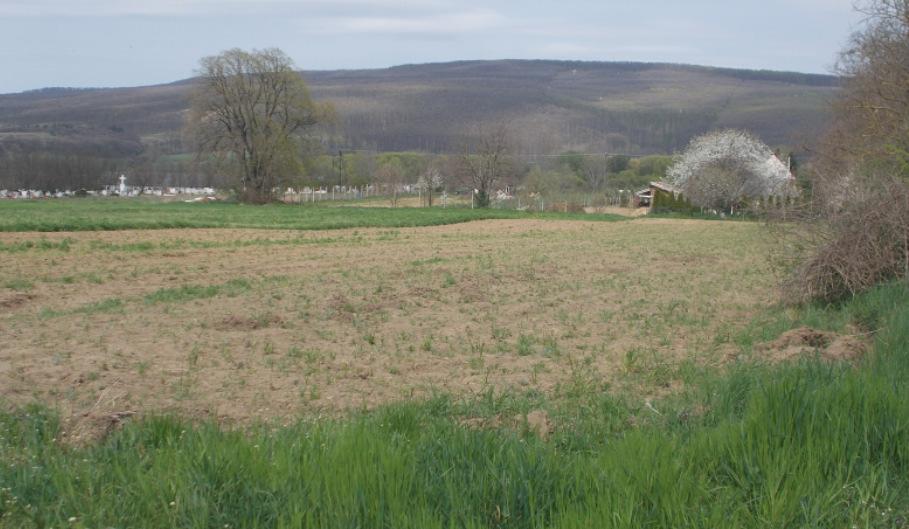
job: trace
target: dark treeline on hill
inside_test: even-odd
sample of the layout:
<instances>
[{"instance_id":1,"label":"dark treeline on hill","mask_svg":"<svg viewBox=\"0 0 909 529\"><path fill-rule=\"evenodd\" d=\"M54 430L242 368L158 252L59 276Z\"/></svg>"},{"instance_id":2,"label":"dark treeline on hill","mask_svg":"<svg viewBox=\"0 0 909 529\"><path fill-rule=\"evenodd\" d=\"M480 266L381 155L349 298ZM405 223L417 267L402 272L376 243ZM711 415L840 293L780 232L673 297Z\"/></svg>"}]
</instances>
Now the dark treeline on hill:
<instances>
[{"instance_id":1,"label":"dark treeline on hill","mask_svg":"<svg viewBox=\"0 0 909 529\"><path fill-rule=\"evenodd\" d=\"M303 73L316 100L332 102L337 111L337 125L324 142L330 152L342 148L440 153L455 153L480 124L507 123L512 131L515 154L530 156L574 151L637 154L670 153L682 149L693 136L718 128L732 127L750 130L770 145L798 145L811 140L828 120L827 105L839 89L838 79L832 76L768 71L755 71L663 64L502 60L410 65L370 70L311 71ZM159 176L161 164L154 157L172 158L186 151L181 133L193 80L186 80L166 85L109 89L43 89L0 97L0 189L39 179L37 174L21 172L21 168L53 165L78 158L80 165L115 165L119 171L140 165Z\"/></svg>"},{"instance_id":2,"label":"dark treeline on hill","mask_svg":"<svg viewBox=\"0 0 909 529\"><path fill-rule=\"evenodd\" d=\"M633 153L668 153L683 148L693 136L715 128L741 128L752 130L771 145L799 143L820 130L828 117L826 107L838 87L837 79L829 76L736 70L660 64L547 61L470 61L451 63L401 66L382 70L317 72L306 74L316 98L333 100L350 144L386 150L419 150L442 152L456 149L472 124L500 120L511 124L518 133L516 149L524 153L553 153L568 150Z\"/></svg>"}]
</instances>

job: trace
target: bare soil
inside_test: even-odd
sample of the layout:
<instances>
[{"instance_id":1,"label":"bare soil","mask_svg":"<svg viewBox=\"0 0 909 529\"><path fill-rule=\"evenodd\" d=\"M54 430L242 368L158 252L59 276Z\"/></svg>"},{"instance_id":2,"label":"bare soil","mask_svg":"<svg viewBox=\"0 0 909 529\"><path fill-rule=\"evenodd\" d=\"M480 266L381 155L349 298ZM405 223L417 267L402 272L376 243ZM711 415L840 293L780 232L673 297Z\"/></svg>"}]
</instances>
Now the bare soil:
<instances>
[{"instance_id":1,"label":"bare soil","mask_svg":"<svg viewBox=\"0 0 909 529\"><path fill-rule=\"evenodd\" d=\"M720 363L729 345L722 340L772 301L774 283L758 224L645 219L616 223L518 220L493 220L438 227L315 232L240 230L170 230L47 234L25 233L0 234L0 242L71 239L70 250L38 249L0 254L0 398L12 404L40 401L58 408L76 433L107 428L135 414L169 412L230 422L289 419L302 413L333 413L442 392L465 396L489 390L538 390L557 396L579 385L634 384L645 395L679 385L679 369L685 362ZM531 428L545 431L545 421L534 415Z\"/></svg>"},{"instance_id":2,"label":"bare soil","mask_svg":"<svg viewBox=\"0 0 909 529\"><path fill-rule=\"evenodd\" d=\"M779 362L815 356L828 361L855 361L864 355L870 347L870 340L868 334L840 334L804 327L800 327L786 332L773 341L757 346L756 350L760 358L773 362Z\"/></svg>"}]
</instances>

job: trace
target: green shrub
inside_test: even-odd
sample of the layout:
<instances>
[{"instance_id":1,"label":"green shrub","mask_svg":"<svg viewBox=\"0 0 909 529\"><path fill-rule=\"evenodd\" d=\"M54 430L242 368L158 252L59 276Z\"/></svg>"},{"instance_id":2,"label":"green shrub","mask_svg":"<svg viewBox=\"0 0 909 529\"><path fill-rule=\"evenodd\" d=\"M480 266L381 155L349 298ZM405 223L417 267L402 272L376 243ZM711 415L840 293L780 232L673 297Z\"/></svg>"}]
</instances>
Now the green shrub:
<instances>
[{"instance_id":1,"label":"green shrub","mask_svg":"<svg viewBox=\"0 0 909 529\"><path fill-rule=\"evenodd\" d=\"M654 195L652 199L652 205L651 210L656 213L664 213L673 212L689 214L698 214L702 211L697 207L691 204L689 200L680 193L675 194L659 190L654 190Z\"/></svg>"}]
</instances>

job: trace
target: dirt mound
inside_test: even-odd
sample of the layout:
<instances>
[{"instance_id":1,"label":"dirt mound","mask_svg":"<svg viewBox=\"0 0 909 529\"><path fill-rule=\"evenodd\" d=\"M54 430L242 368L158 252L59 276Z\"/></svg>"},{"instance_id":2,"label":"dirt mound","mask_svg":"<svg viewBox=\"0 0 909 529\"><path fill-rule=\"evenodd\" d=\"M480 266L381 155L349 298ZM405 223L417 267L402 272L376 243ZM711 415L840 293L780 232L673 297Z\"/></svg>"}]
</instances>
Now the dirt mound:
<instances>
[{"instance_id":1,"label":"dirt mound","mask_svg":"<svg viewBox=\"0 0 909 529\"><path fill-rule=\"evenodd\" d=\"M807 327L801 327L786 332L773 341L760 345L755 348L756 353L762 358L774 362L781 362L803 357L817 356L828 361L855 361L868 351L868 342L854 335L840 335L836 333L818 330Z\"/></svg>"},{"instance_id":2,"label":"dirt mound","mask_svg":"<svg viewBox=\"0 0 909 529\"><path fill-rule=\"evenodd\" d=\"M102 440L115 431L119 429L137 413L133 411L125 411L106 413L92 411L84 413L81 417L71 420L65 425L64 438L60 441L73 446L84 446Z\"/></svg>"},{"instance_id":3,"label":"dirt mound","mask_svg":"<svg viewBox=\"0 0 909 529\"><path fill-rule=\"evenodd\" d=\"M834 341L827 346L824 352L824 357L830 360L848 360L850 361L858 359L866 353L869 347L868 343L854 336L838 336Z\"/></svg>"},{"instance_id":4,"label":"dirt mound","mask_svg":"<svg viewBox=\"0 0 909 529\"><path fill-rule=\"evenodd\" d=\"M498 415L489 418L477 417L466 418L461 420L460 424L465 427L473 429L494 429L506 427L516 431L521 431L535 435L545 441L555 429L553 422L547 412L543 410L537 409L529 412L522 417L520 416L504 419Z\"/></svg>"},{"instance_id":5,"label":"dirt mound","mask_svg":"<svg viewBox=\"0 0 909 529\"><path fill-rule=\"evenodd\" d=\"M535 434L543 440L546 440L550 434L554 431L554 427L547 413L542 410L535 410L530 412L526 415L527 427L529 431Z\"/></svg>"}]
</instances>

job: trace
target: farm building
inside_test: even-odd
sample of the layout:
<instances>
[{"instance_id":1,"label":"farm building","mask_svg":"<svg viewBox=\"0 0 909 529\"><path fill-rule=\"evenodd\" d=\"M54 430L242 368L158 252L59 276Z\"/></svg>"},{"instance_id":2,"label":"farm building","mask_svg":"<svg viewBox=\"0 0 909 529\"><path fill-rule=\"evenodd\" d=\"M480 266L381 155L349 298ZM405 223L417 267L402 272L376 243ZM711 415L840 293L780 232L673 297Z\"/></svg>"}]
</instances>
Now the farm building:
<instances>
[{"instance_id":1,"label":"farm building","mask_svg":"<svg viewBox=\"0 0 909 529\"><path fill-rule=\"evenodd\" d=\"M651 207L656 196L661 193L669 197L677 197L680 191L670 185L663 182L651 182L648 188L643 189L635 193L633 199L633 203L634 207Z\"/></svg>"}]
</instances>

